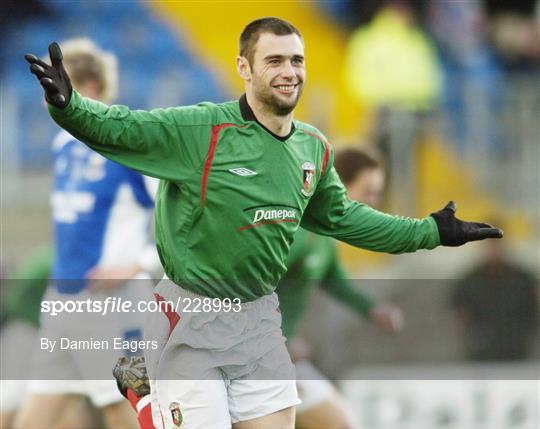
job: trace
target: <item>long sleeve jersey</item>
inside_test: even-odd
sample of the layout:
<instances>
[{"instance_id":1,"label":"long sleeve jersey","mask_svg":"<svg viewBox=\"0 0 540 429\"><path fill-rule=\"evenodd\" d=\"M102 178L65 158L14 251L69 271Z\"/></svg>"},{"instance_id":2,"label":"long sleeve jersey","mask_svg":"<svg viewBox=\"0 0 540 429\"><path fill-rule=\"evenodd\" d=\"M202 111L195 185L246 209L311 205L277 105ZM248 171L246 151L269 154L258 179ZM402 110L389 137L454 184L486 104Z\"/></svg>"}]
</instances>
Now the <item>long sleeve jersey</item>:
<instances>
[{"instance_id":1,"label":"long sleeve jersey","mask_svg":"<svg viewBox=\"0 0 540 429\"><path fill-rule=\"evenodd\" d=\"M439 234L433 218L415 219L391 216L350 200L333 166L333 151L322 134L317 129L296 120L288 136L278 137L257 121L244 96L239 100L219 104L203 103L193 106L143 111L134 111L124 106L108 106L81 96L74 91L68 106L61 110L49 105L50 114L59 125L102 155L145 174L161 179L156 202L156 243L165 272L171 280L187 289L204 296L220 298L239 298L243 301L250 301L272 292L286 269L285 262L298 225L316 233L329 236L361 248L392 253L410 252L439 245Z\"/></svg>"}]
</instances>

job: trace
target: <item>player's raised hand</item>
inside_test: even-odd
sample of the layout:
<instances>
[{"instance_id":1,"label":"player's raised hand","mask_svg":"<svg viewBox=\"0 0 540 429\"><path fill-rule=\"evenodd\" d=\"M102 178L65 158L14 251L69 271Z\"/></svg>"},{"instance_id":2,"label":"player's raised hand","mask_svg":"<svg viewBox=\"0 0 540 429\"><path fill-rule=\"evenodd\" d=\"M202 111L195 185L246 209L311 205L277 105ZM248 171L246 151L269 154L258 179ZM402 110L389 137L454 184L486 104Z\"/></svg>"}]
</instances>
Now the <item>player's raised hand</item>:
<instances>
[{"instance_id":1,"label":"player's raised hand","mask_svg":"<svg viewBox=\"0 0 540 429\"><path fill-rule=\"evenodd\" d=\"M485 223L463 221L455 217L456 204L451 200L443 209L431 214L437 224L439 232L441 244L445 246L459 246L471 241L476 241L491 238L503 238L503 230Z\"/></svg>"},{"instance_id":2,"label":"player's raised hand","mask_svg":"<svg viewBox=\"0 0 540 429\"><path fill-rule=\"evenodd\" d=\"M394 334L398 333L403 330L404 324L404 318L402 309L396 305L390 304L382 304L376 306L370 311L369 316L375 325L387 333Z\"/></svg>"},{"instance_id":3,"label":"player's raised hand","mask_svg":"<svg viewBox=\"0 0 540 429\"><path fill-rule=\"evenodd\" d=\"M143 270L137 262L126 266L110 267L101 267L97 266L91 269L87 272L86 277L90 281L88 290L93 293L101 291L112 292L120 287Z\"/></svg>"},{"instance_id":4,"label":"player's raised hand","mask_svg":"<svg viewBox=\"0 0 540 429\"><path fill-rule=\"evenodd\" d=\"M62 63L63 56L59 46L55 41L48 46L51 65L49 65L32 54L26 54L25 59L30 65L30 72L34 74L38 79L45 92L45 98L47 102L61 109L65 108L69 103L72 91L72 87L70 79Z\"/></svg>"}]
</instances>

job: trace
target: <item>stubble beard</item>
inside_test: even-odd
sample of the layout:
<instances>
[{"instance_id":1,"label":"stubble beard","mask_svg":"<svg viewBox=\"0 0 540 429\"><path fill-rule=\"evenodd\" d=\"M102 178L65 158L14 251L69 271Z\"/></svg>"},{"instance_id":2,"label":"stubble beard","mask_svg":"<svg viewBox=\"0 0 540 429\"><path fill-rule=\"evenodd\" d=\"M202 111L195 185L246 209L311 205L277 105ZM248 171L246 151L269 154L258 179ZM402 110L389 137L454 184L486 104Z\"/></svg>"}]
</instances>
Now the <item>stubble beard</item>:
<instances>
[{"instance_id":1,"label":"stubble beard","mask_svg":"<svg viewBox=\"0 0 540 429\"><path fill-rule=\"evenodd\" d=\"M290 114L295 108L300 98L303 89L303 85L299 83L296 97L292 101L288 102L281 99L272 93L272 87L262 90L254 92L257 98L265 107L268 111L277 116L286 116Z\"/></svg>"}]
</instances>

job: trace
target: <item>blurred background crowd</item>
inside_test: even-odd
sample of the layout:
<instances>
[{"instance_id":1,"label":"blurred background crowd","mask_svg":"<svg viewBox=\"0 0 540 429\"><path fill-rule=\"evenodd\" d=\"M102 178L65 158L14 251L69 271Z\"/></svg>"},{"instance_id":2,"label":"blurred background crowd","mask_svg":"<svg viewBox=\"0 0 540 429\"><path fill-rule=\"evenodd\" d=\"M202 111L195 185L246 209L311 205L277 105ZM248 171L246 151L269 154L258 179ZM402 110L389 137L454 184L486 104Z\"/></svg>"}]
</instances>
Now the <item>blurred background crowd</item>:
<instances>
[{"instance_id":1,"label":"blurred background crowd","mask_svg":"<svg viewBox=\"0 0 540 429\"><path fill-rule=\"evenodd\" d=\"M120 73L118 104L145 109L238 98L243 90L234 65L238 35L245 24L256 17L275 15L290 21L300 29L305 39L308 83L295 117L318 127L338 149L350 145L375 147L384 157L388 178L383 210L396 214L424 217L453 199L458 203L458 217L490 221L506 231L503 242L471 244L457 251L444 249L403 256L378 255L339 245L340 255L356 285L378 299L401 306L405 314L405 329L397 336L382 335L368 324L362 323L322 293L312 294L309 313L302 325L302 334L312 345L313 359L328 376L342 381L347 397L355 403L367 427L450 427L471 409L481 395L472 382L455 385L456 399L430 405L430 415L414 422L403 399L415 386L389 387L382 383L350 384L353 379L459 379L467 361L490 362L484 379L529 379L530 367L538 369L540 357L539 323L540 239L540 6L536 0L428 0L335 0L275 2L50 1L28 0L0 2L0 64L2 223L2 278L13 278L16 267L35 250L50 243L51 140L58 130L41 102L41 92L28 72L22 56L29 51L43 56L50 41L85 36L117 55ZM509 387L508 412L489 425L477 415L477 427L532 428L538 424L538 385L530 391ZM436 396L434 386L412 394L417 399ZM485 410L492 406L485 390ZM397 368L390 376L381 368ZM490 395L497 395L497 388L489 388Z\"/></svg>"}]
</instances>

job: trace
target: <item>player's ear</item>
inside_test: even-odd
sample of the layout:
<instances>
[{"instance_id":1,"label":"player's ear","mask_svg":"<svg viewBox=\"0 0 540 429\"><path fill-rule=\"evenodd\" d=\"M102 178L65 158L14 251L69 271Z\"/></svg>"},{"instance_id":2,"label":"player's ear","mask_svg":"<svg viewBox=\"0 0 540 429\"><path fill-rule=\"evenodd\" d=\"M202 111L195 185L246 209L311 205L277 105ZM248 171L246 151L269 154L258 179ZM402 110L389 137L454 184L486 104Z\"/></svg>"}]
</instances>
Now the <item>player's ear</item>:
<instances>
[{"instance_id":1,"label":"player's ear","mask_svg":"<svg viewBox=\"0 0 540 429\"><path fill-rule=\"evenodd\" d=\"M237 56L236 59L236 64L238 73L242 79L246 80L246 81L251 79L251 70L250 65L248 59L242 56Z\"/></svg>"}]
</instances>

